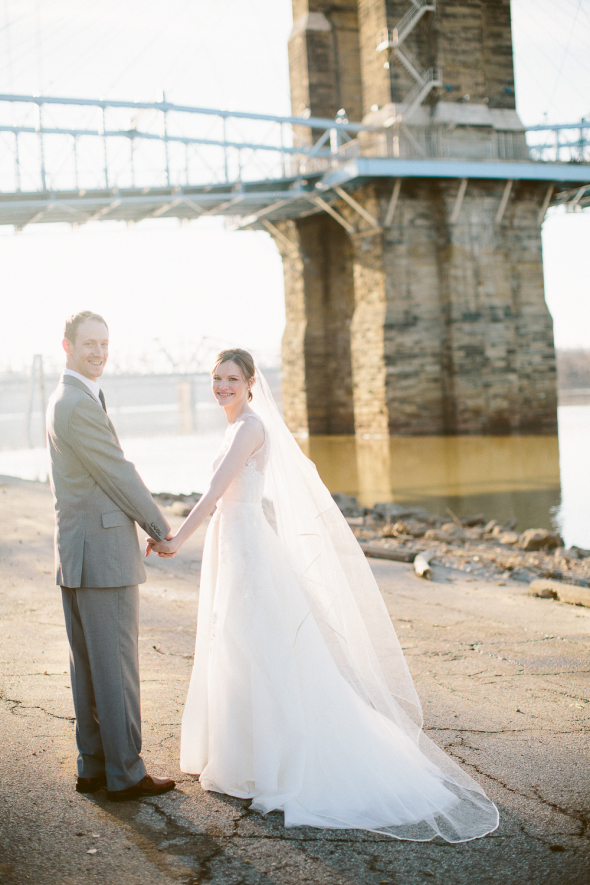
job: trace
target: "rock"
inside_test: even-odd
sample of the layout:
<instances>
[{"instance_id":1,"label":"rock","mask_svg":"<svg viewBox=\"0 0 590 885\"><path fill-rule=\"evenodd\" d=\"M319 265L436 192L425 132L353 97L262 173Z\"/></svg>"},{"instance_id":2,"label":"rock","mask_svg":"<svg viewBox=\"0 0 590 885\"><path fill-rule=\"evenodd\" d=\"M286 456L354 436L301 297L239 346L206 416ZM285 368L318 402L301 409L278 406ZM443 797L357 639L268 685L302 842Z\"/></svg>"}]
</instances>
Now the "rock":
<instances>
[{"instance_id":1,"label":"rock","mask_svg":"<svg viewBox=\"0 0 590 885\"><path fill-rule=\"evenodd\" d=\"M549 579L538 579L531 582L529 588L530 595L539 596L545 598L557 598L561 602L588 607L590 607L590 588L568 584Z\"/></svg>"},{"instance_id":2,"label":"rock","mask_svg":"<svg viewBox=\"0 0 590 885\"><path fill-rule=\"evenodd\" d=\"M456 534L459 530L457 526L454 522L447 522L440 527L440 531L445 532L448 534Z\"/></svg>"},{"instance_id":3,"label":"rock","mask_svg":"<svg viewBox=\"0 0 590 885\"><path fill-rule=\"evenodd\" d=\"M506 545L515 545L519 542L520 538L520 534L515 532L509 531L508 532L504 531L497 536L499 543Z\"/></svg>"},{"instance_id":4,"label":"rock","mask_svg":"<svg viewBox=\"0 0 590 885\"><path fill-rule=\"evenodd\" d=\"M424 536L427 528L423 525L416 523L407 523L401 520L391 525L385 525L382 530L383 537L409 536L418 538Z\"/></svg>"},{"instance_id":5,"label":"rock","mask_svg":"<svg viewBox=\"0 0 590 885\"><path fill-rule=\"evenodd\" d=\"M429 522L433 520L437 521L439 519L425 509L421 507L410 508L409 514L416 519L424 521Z\"/></svg>"},{"instance_id":6,"label":"rock","mask_svg":"<svg viewBox=\"0 0 590 885\"><path fill-rule=\"evenodd\" d=\"M518 544L519 548L528 551L535 551L543 549L554 549L563 546L563 542L560 536L556 533L550 532L544 529L528 529L522 533Z\"/></svg>"},{"instance_id":7,"label":"rock","mask_svg":"<svg viewBox=\"0 0 590 885\"><path fill-rule=\"evenodd\" d=\"M554 555L556 560L564 562L578 562L583 557L580 557L577 548L571 548L565 549L560 547L556 549ZM551 577L549 574L547 577Z\"/></svg>"},{"instance_id":8,"label":"rock","mask_svg":"<svg viewBox=\"0 0 590 885\"><path fill-rule=\"evenodd\" d=\"M485 525L483 530L484 534L491 534L495 527L499 527L502 528L501 524L496 520L491 520Z\"/></svg>"},{"instance_id":9,"label":"rock","mask_svg":"<svg viewBox=\"0 0 590 885\"><path fill-rule=\"evenodd\" d=\"M483 528L473 527L475 528L467 528L464 533L466 539L473 541L478 541L482 539L484 535Z\"/></svg>"},{"instance_id":10,"label":"rock","mask_svg":"<svg viewBox=\"0 0 590 885\"><path fill-rule=\"evenodd\" d=\"M170 506L170 511L174 514L179 516L184 517L188 516L192 509L194 505L181 501L174 501Z\"/></svg>"},{"instance_id":11,"label":"rock","mask_svg":"<svg viewBox=\"0 0 590 885\"><path fill-rule=\"evenodd\" d=\"M408 534L415 538L419 538L424 536L427 530L423 524L414 523L412 524L408 524Z\"/></svg>"},{"instance_id":12,"label":"rock","mask_svg":"<svg viewBox=\"0 0 590 885\"><path fill-rule=\"evenodd\" d=\"M479 514L469 517L461 517L460 520L463 525L467 528L471 528L477 526L485 526L485 518L484 514Z\"/></svg>"},{"instance_id":13,"label":"rock","mask_svg":"<svg viewBox=\"0 0 590 885\"><path fill-rule=\"evenodd\" d=\"M178 502L194 505L202 497L201 493L194 492L190 494L174 494L165 492L163 493L153 493L152 496L157 502L163 506L171 506L174 502Z\"/></svg>"},{"instance_id":14,"label":"rock","mask_svg":"<svg viewBox=\"0 0 590 885\"><path fill-rule=\"evenodd\" d=\"M529 583L535 579L535 574L527 569L525 568L513 570L510 575L510 579L518 582L525 583Z\"/></svg>"},{"instance_id":15,"label":"rock","mask_svg":"<svg viewBox=\"0 0 590 885\"><path fill-rule=\"evenodd\" d=\"M345 517L360 517L364 515L364 511L360 506L356 498L342 493L333 493L332 496L335 502Z\"/></svg>"},{"instance_id":16,"label":"rock","mask_svg":"<svg viewBox=\"0 0 590 885\"><path fill-rule=\"evenodd\" d=\"M428 541L451 542L457 538L457 534L444 531L442 529L431 529L427 531L424 536L424 539Z\"/></svg>"},{"instance_id":17,"label":"rock","mask_svg":"<svg viewBox=\"0 0 590 885\"><path fill-rule=\"evenodd\" d=\"M565 559L570 560L581 560L586 558L590 556L590 551L576 546L572 546L568 548L561 552L561 554Z\"/></svg>"},{"instance_id":18,"label":"rock","mask_svg":"<svg viewBox=\"0 0 590 885\"><path fill-rule=\"evenodd\" d=\"M381 519L387 522L391 522L412 515L411 509L392 502L376 503L372 509L372 513Z\"/></svg>"},{"instance_id":19,"label":"rock","mask_svg":"<svg viewBox=\"0 0 590 885\"><path fill-rule=\"evenodd\" d=\"M386 524L382 530L383 537L395 537L409 534L409 527L403 520L399 520L392 524Z\"/></svg>"}]
</instances>

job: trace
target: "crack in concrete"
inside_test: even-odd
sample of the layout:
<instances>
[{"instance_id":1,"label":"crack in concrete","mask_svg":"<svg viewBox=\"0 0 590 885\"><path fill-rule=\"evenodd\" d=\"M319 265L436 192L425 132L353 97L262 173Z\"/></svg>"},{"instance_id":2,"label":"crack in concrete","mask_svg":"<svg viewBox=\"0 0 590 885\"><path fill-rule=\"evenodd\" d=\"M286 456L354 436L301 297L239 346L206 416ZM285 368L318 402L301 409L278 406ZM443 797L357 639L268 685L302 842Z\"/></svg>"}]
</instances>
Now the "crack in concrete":
<instances>
[{"instance_id":1,"label":"crack in concrete","mask_svg":"<svg viewBox=\"0 0 590 885\"><path fill-rule=\"evenodd\" d=\"M590 821L582 811L571 811L543 797L534 785L529 786L533 796L529 795L521 790L511 787L498 777L484 770L476 763L457 752L457 747L451 745L446 749L465 765L470 766L479 774L498 784L504 789L513 794L530 801L535 799L544 805L574 821L580 825L580 833L570 834L577 837L584 837L590 828ZM479 750L462 740L459 746L477 752ZM532 834L527 834L543 844L551 844L539 836ZM527 832L523 828L523 833Z\"/></svg>"},{"instance_id":2,"label":"crack in concrete","mask_svg":"<svg viewBox=\"0 0 590 885\"><path fill-rule=\"evenodd\" d=\"M72 722L75 722L75 717L69 716L63 716L54 713L38 705L27 705L21 700L9 698L0 692L0 701L12 706L10 707L10 711L13 715L16 710L21 709L34 710L38 710L55 719Z\"/></svg>"},{"instance_id":3,"label":"crack in concrete","mask_svg":"<svg viewBox=\"0 0 590 885\"><path fill-rule=\"evenodd\" d=\"M181 653L168 651L164 651L159 647L153 644L152 649L157 653L164 656L171 656L184 658L189 659L195 658L193 653Z\"/></svg>"},{"instance_id":4,"label":"crack in concrete","mask_svg":"<svg viewBox=\"0 0 590 885\"><path fill-rule=\"evenodd\" d=\"M590 828L590 819L582 812L573 812L542 796L538 788L534 784L531 788L534 794L541 803L551 808L559 813L580 823L581 828L580 833L574 835L585 836Z\"/></svg>"},{"instance_id":5,"label":"crack in concrete","mask_svg":"<svg viewBox=\"0 0 590 885\"><path fill-rule=\"evenodd\" d=\"M197 831L190 824L180 825L174 817L153 800L139 800L122 806L115 806L107 800L94 796L90 800L110 816L116 819L136 836L135 843L155 866L165 873L170 873L170 860L175 864L182 863L185 869L177 871L181 876L175 877L188 885L200 885L210 880L209 866L212 860L223 851L210 837ZM163 826L136 819L142 807L151 809L161 819Z\"/></svg>"}]
</instances>

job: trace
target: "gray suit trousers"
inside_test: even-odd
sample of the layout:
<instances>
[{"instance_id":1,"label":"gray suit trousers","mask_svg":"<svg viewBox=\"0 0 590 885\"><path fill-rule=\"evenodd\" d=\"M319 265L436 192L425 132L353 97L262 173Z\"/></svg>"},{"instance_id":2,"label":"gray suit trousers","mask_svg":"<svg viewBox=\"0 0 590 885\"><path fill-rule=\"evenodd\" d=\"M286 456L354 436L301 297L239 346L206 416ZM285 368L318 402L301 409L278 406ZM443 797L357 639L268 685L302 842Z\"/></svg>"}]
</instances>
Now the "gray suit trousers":
<instances>
[{"instance_id":1,"label":"gray suit trousers","mask_svg":"<svg viewBox=\"0 0 590 885\"><path fill-rule=\"evenodd\" d=\"M76 737L78 749L78 775L87 778L106 773L108 790L120 790L139 782L147 772L140 756L141 744L140 693L138 651L139 589L136 585L116 588L61 588L67 633L69 641L71 681L76 719Z\"/></svg>"}]
</instances>

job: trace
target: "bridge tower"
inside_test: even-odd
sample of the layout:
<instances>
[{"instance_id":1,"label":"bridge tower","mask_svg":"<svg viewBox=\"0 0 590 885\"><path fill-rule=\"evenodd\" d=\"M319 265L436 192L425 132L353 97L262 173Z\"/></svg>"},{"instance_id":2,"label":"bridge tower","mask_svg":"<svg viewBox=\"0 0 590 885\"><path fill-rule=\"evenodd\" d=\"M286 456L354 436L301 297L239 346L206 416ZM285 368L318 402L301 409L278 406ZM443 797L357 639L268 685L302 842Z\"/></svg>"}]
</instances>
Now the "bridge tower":
<instances>
[{"instance_id":1,"label":"bridge tower","mask_svg":"<svg viewBox=\"0 0 590 885\"><path fill-rule=\"evenodd\" d=\"M367 438L406 435L556 433L556 376L552 321L544 300L541 223L551 196L547 181L521 181L508 170L509 161L528 160L524 129L515 110L510 0L345 0L333 5L321 0L293 0L294 23L289 42L292 113L334 118L339 112L385 128L360 134L360 154L420 159L424 173L396 178L368 177L350 189L326 212L277 223L284 263L287 321L283 344L284 409L288 425L297 434L355 434ZM433 174L431 159L465 160L465 178ZM506 180L481 176L481 163L507 161ZM371 226L357 224L363 217L375 221ZM313 132L302 130L301 137L313 139Z\"/></svg>"}]
</instances>

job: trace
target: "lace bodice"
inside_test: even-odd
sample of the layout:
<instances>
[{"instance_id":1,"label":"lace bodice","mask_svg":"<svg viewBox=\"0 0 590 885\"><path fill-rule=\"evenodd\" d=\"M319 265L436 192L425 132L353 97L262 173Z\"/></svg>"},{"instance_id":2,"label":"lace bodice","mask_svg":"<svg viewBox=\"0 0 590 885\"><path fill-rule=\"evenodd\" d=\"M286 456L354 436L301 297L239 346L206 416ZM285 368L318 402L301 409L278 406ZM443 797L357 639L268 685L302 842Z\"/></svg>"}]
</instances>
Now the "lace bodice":
<instances>
[{"instance_id":1,"label":"lace bodice","mask_svg":"<svg viewBox=\"0 0 590 885\"><path fill-rule=\"evenodd\" d=\"M268 458L268 444L267 435L265 430L264 442L247 460L242 468L220 499L220 503L229 501L247 503L261 503L263 494L264 482L264 476ZM247 414L227 428L223 445L217 457L213 463L213 471L217 468L227 453L232 443L235 434L242 421L247 419L259 421L264 428L261 420L255 415Z\"/></svg>"}]
</instances>

